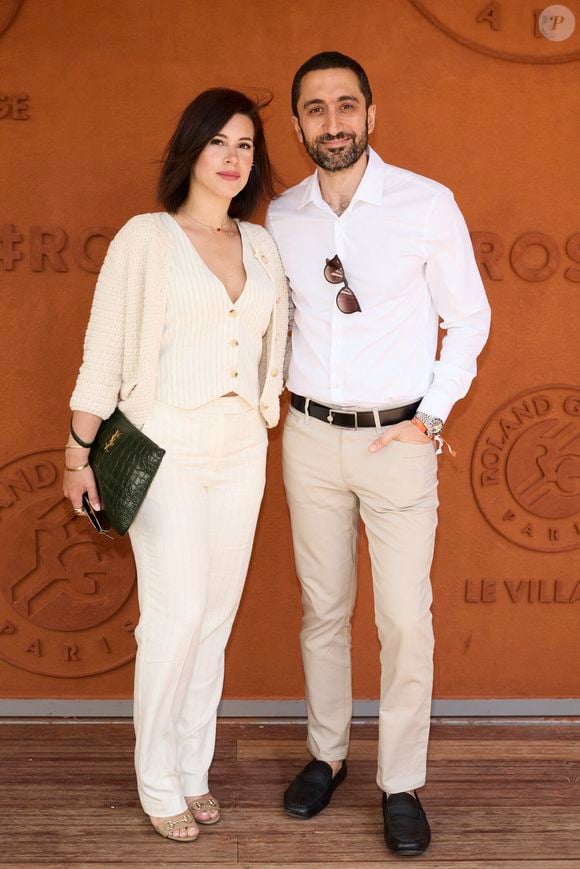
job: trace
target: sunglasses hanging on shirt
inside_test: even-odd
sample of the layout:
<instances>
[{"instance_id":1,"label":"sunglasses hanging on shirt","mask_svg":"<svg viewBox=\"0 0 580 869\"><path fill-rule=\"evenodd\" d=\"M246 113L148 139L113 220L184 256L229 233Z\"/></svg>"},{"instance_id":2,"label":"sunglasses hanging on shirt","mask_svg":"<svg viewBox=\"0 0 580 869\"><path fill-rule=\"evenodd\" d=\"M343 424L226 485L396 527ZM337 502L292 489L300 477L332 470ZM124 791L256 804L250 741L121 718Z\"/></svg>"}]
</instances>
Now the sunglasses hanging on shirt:
<instances>
[{"instance_id":1,"label":"sunglasses hanging on shirt","mask_svg":"<svg viewBox=\"0 0 580 869\"><path fill-rule=\"evenodd\" d=\"M361 307L355 294L349 286L345 275L344 268L338 255L336 255L330 259L326 259L326 265L324 269L324 276L326 280L332 284L344 283L344 285L338 292L336 298L336 303L339 310L345 314L351 314L357 312L361 312Z\"/></svg>"}]
</instances>

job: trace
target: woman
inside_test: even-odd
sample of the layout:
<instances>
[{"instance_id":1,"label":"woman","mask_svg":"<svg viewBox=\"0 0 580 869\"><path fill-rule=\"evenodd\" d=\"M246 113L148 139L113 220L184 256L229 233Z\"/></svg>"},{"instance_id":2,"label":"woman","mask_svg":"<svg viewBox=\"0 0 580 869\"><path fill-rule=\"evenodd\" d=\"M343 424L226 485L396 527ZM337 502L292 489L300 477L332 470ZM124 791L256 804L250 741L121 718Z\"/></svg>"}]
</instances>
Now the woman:
<instances>
[{"instance_id":1,"label":"woman","mask_svg":"<svg viewBox=\"0 0 580 869\"><path fill-rule=\"evenodd\" d=\"M136 771L141 802L157 833L180 842L196 840L200 824L213 824L220 819L219 803L208 791L208 772L214 749L217 708L222 689L224 651L242 592L264 487L267 429L277 424L287 323L287 285L275 245L264 228L245 222L261 199L272 196L272 175L257 103L230 89L213 89L200 94L185 110L166 150L157 192L166 211L133 217L111 242L98 280L85 340L84 358L70 403L73 414L65 464L64 491L79 515L84 491L98 511L98 494L88 460L88 447L102 421L117 407L167 452L129 532L137 565L140 613L135 680Z\"/></svg>"}]
</instances>

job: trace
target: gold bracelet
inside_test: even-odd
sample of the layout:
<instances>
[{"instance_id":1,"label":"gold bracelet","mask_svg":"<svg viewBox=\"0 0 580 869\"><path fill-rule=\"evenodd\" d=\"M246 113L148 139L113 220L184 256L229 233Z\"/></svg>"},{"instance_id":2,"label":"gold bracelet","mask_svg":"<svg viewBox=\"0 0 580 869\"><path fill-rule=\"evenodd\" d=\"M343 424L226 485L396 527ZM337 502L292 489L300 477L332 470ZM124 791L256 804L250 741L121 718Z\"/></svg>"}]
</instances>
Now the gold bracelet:
<instances>
[{"instance_id":1,"label":"gold bracelet","mask_svg":"<svg viewBox=\"0 0 580 869\"><path fill-rule=\"evenodd\" d=\"M65 470L74 472L83 470L90 466L88 462L87 463L77 467L70 467L65 465Z\"/></svg>"},{"instance_id":2,"label":"gold bracelet","mask_svg":"<svg viewBox=\"0 0 580 869\"><path fill-rule=\"evenodd\" d=\"M79 445L73 444L68 444L66 445L65 446L65 450L68 449L88 449Z\"/></svg>"}]
</instances>

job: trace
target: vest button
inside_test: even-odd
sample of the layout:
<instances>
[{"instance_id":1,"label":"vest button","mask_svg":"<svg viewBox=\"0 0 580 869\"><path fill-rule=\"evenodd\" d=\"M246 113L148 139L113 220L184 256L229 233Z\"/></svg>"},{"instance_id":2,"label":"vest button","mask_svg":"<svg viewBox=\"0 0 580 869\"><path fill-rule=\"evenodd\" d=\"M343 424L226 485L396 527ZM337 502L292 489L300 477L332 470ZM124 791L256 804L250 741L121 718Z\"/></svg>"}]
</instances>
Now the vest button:
<instances>
[{"instance_id":1,"label":"vest button","mask_svg":"<svg viewBox=\"0 0 580 869\"><path fill-rule=\"evenodd\" d=\"M236 317L237 315L237 311L233 308L229 310L228 314L232 317Z\"/></svg>"},{"instance_id":2,"label":"vest button","mask_svg":"<svg viewBox=\"0 0 580 869\"><path fill-rule=\"evenodd\" d=\"M275 369L271 371L271 376L275 377L279 375L278 374L279 372Z\"/></svg>"},{"instance_id":3,"label":"vest button","mask_svg":"<svg viewBox=\"0 0 580 869\"><path fill-rule=\"evenodd\" d=\"M230 376L235 379L238 375L238 371L234 369L233 368L230 372Z\"/></svg>"},{"instance_id":4,"label":"vest button","mask_svg":"<svg viewBox=\"0 0 580 869\"><path fill-rule=\"evenodd\" d=\"M237 347L239 346L239 342L235 339L233 339L229 342L231 347Z\"/></svg>"}]
</instances>

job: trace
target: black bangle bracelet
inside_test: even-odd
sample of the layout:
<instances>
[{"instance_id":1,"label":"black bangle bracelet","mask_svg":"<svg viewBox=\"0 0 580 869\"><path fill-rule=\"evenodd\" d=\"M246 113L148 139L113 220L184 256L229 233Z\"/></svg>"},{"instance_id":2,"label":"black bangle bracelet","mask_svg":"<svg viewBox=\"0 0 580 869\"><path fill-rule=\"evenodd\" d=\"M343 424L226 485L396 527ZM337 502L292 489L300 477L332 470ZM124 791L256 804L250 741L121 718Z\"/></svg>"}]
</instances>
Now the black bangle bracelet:
<instances>
[{"instance_id":1,"label":"black bangle bracelet","mask_svg":"<svg viewBox=\"0 0 580 869\"><path fill-rule=\"evenodd\" d=\"M77 434L74 430L71 419L70 428L70 432L73 438L76 442L78 444L82 447L87 448L92 448L94 441L90 443L83 441Z\"/></svg>"}]
</instances>

